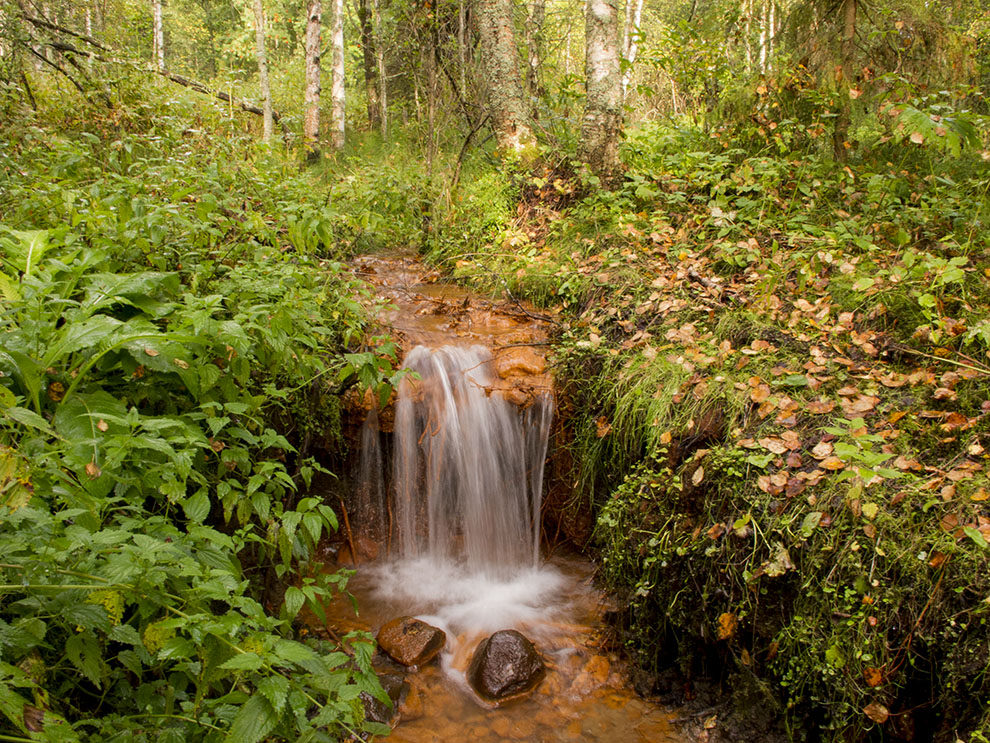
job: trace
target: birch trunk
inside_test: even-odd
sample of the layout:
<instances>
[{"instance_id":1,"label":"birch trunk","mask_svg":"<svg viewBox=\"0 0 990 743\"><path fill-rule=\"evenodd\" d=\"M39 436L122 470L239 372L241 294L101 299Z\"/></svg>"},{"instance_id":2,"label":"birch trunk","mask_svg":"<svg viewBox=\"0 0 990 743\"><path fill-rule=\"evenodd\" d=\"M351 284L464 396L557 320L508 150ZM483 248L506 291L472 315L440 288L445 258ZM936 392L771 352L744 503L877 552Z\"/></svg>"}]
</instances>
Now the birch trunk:
<instances>
[{"instance_id":1,"label":"birch trunk","mask_svg":"<svg viewBox=\"0 0 990 743\"><path fill-rule=\"evenodd\" d=\"M164 45L163 15L162 4L162 0L152 0L153 20L153 47L155 63L158 70L161 71L165 70Z\"/></svg>"},{"instance_id":2,"label":"birch trunk","mask_svg":"<svg viewBox=\"0 0 990 743\"><path fill-rule=\"evenodd\" d=\"M619 171L618 144L622 121L621 104L622 91L618 47L617 0L586 0L586 82L587 94L585 111L581 129L580 154L582 160L605 181L612 181Z\"/></svg>"},{"instance_id":3,"label":"birch trunk","mask_svg":"<svg viewBox=\"0 0 990 743\"><path fill-rule=\"evenodd\" d=\"M624 102L628 92L628 88L631 81L633 65L637 56L643 5L643 0L633 0L632 7L628 9L625 26L625 36L623 46L623 57L626 63L626 69L622 76L622 98Z\"/></svg>"},{"instance_id":4,"label":"birch trunk","mask_svg":"<svg viewBox=\"0 0 990 743\"><path fill-rule=\"evenodd\" d=\"M488 100L495 135L499 151L504 154L514 153L527 159L534 154L535 138L532 131L528 109L525 101L514 36L511 0L479 0L478 7L482 55L488 86Z\"/></svg>"},{"instance_id":5,"label":"birch trunk","mask_svg":"<svg viewBox=\"0 0 990 743\"><path fill-rule=\"evenodd\" d=\"M254 0L255 27L256 33L256 53L259 71L259 83L262 100L263 116L263 139L264 143L270 143L273 135L274 123L265 40L265 21L263 4L262 0Z\"/></svg>"},{"instance_id":6,"label":"birch trunk","mask_svg":"<svg viewBox=\"0 0 990 743\"><path fill-rule=\"evenodd\" d=\"M362 60L366 90L367 110L370 130L382 130L382 118L380 108L380 97L378 89L378 76L376 66L376 54L375 31L373 24L372 0L360 0L358 12L361 34Z\"/></svg>"},{"instance_id":7,"label":"birch trunk","mask_svg":"<svg viewBox=\"0 0 990 743\"><path fill-rule=\"evenodd\" d=\"M331 84L331 145L334 150L341 150L345 143L345 60L344 37L344 5L343 0L333 0L332 29L333 62Z\"/></svg>"},{"instance_id":8,"label":"birch trunk","mask_svg":"<svg viewBox=\"0 0 990 743\"><path fill-rule=\"evenodd\" d=\"M320 78L321 69L320 48L321 20L321 0L309 0L305 41L306 57L306 79L303 130L303 138L308 160L312 161L318 158L320 153L319 146L320 95L321 91Z\"/></svg>"}]
</instances>

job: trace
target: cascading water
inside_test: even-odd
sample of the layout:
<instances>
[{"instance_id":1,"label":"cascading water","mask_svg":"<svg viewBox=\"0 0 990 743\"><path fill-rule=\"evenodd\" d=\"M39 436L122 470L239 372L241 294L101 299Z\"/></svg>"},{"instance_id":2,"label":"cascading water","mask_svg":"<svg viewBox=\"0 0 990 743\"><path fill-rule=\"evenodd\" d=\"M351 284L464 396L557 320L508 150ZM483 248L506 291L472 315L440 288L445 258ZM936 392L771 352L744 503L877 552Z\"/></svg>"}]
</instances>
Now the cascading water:
<instances>
[{"instance_id":1,"label":"cascading water","mask_svg":"<svg viewBox=\"0 0 990 743\"><path fill-rule=\"evenodd\" d=\"M395 412L394 467L395 516L401 557L461 561L471 570L505 575L521 566L533 566L539 558L539 530L543 472L553 400L549 394L540 395L525 412L492 391L496 380L491 352L480 346L466 348L449 346L433 349L417 345L407 356L403 365L417 374L402 381Z\"/></svg>"}]
</instances>

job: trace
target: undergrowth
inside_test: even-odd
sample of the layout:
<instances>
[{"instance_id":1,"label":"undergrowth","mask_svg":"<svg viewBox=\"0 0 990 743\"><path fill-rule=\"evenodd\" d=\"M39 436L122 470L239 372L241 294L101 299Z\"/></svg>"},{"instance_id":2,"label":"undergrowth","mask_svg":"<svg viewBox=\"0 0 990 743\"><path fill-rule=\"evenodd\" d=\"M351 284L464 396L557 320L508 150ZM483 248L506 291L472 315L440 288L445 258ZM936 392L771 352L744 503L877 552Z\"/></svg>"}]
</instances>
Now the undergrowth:
<instances>
[{"instance_id":1,"label":"undergrowth","mask_svg":"<svg viewBox=\"0 0 990 743\"><path fill-rule=\"evenodd\" d=\"M825 154L816 127L782 121L771 136L746 138L727 128L709 133L688 125L646 124L623 144L626 177L614 191L604 191L566 167L525 174L483 171L461 185L442 239L432 242L426 255L476 286L560 308L553 363L569 419L575 506L593 508L604 584L625 600L617 631L636 660L658 678L673 669L688 687L706 676L741 690L795 739L984 741L990 738L990 598L987 451L990 423L990 340L986 315L990 269L988 164L972 114L954 144L939 138L935 103L914 100L886 114L871 150L841 167ZM924 127L923 146L907 136Z\"/></svg>"},{"instance_id":2,"label":"undergrowth","mask_svg":"<svg viewBox=\"0 0 990 743\"><path fill-rule=\"evenodd\" d=\"M365 720L361 694L384 697L371 666L373 639L357 632L337 644L299 636L293 622L304 605L319 618L329 594L345 589L347 573L321 573L314 561L316 544L338 523L332 509L304 493L317 469L313 450L339 447L339 393L354 379L370 386L388 385L392 358L358 351L366 327L360 285L345 276L341 262L358 227L327 206L313 180L262 147L186 126L193 113L172 106L146 121L98 121L60 133L40 119L6 122L0 142L0 409L0 736L12 740L331 740L383 731Z\"/></svg>"}]
</instances>

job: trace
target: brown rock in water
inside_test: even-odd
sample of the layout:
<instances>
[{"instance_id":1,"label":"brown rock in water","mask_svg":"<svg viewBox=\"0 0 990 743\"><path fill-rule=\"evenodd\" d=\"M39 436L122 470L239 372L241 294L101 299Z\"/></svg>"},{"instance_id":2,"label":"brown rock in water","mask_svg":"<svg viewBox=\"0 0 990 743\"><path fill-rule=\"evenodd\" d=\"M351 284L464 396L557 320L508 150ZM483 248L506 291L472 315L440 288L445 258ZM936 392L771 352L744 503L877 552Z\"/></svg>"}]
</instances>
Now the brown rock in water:
<instances>
[{"instance_id":1,"label":"brown rock in water","mask_svg":"<svg viewBox=\"0 0 990 743\"><path fill-rule=\"evenodd\" d=\"M501 630L483 640L475 652L467 673L468 681L481 698L489 702L500 703L526 695L537 686L546 674L544 661L531 642L517 630Z\"/></svg>"},{"instance_id":2,"label":"brown rock in water","mask_svg":"<svg viewBox=\"0 0 990 743\"><path fill-rule=\"evenodd\" d=\"M434 659L442 650L446 643L446 636L443 631L420 620L410 617L398 617L386 623L378 633L377 640L380 649L400 664L407 666L422 666Z\"/></svg>"},{"instance_id":3,"label":"brown rock in water","mask_svg":"<svg viewBox=\"0 0 990 743\"><path fill-rule=\"evenodd\" d=\"M543 374L546 368L546 360L533 349L528 347L499 349L496 353L495 363L497 374L504 379L511 376L537 376Z\"/></svg>"}]
</instances>

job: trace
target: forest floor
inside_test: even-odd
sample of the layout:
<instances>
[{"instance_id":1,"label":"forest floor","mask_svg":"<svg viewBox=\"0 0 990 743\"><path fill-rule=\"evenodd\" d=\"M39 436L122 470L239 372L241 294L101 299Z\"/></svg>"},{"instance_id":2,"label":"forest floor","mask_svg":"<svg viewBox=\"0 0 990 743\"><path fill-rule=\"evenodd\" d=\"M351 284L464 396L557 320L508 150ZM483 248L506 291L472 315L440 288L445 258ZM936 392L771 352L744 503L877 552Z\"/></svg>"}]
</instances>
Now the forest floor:
<instances>
[{"instance_id":1,"label":"forest floor","mask_svg":"<svg viewBox=\"0 0 990 743\"><path fill-rule=\"evenodd\" d=\"M736 691L736 719L753 718L741 738L782 726L850 739L882 734L896 740L985 740L990 731L990 711L985 702L990 666L990 575L990 492L986 469L990 446L990 358L987 354L986 287L990 257L980 237L954 226L952 214L972 183L939 203L937 176L860 166L827 176L808 161L775 163L691 153L697 160L686 165L673 154L654 159L654 169L632 167L621 189L606 195L553 172L526 180L494 241L467 254L440 238L428 255L470 283L564 307L551 356L569 429L576 490L572 507L594 512L594 533L573 533L600 551L603 581L629 604L617 617L617 635L646 669L642 688L682 704L712 680ZM478 186L452 212L464 220L487 194Z\"/></svg>"}]
</instances>

